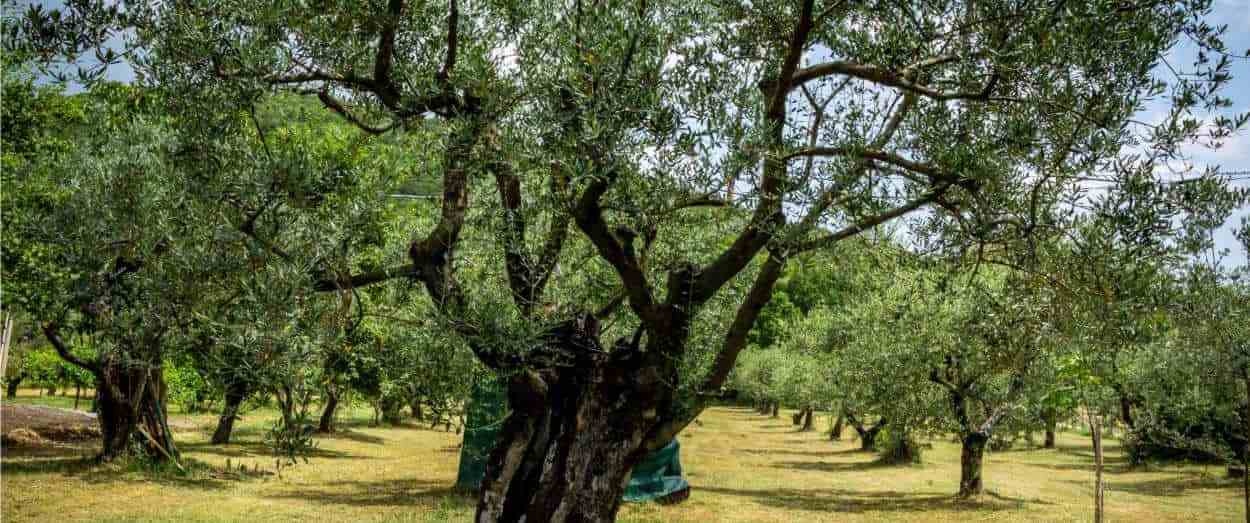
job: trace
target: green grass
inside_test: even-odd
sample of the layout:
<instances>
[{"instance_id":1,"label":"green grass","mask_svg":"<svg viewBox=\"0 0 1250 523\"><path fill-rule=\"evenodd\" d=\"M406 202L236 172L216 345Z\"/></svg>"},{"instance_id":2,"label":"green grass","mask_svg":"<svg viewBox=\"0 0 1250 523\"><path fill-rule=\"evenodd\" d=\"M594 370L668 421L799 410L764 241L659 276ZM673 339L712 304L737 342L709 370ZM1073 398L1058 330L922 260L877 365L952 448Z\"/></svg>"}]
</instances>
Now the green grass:
<instances>
[{"instance_id":1,"label":"green grass","mask_svg":"<svg viewBox=\"0 0 1250 523\"><path fill-rule=\"evenodd\" d=\"M307 463L274 471L274 460L260 440L273 412L251 412L244 418L235 443L219 447L207 444L214 418L211 414L173 416L177 424L196 428L177 433L190 472L184 474L120 465L97 466L82 457L94 452L94 445L29 453L6 448L0 471L5 521L469 521L475 502L452 491L457 463L459 435L417 426L368 428L366 409L349 411L343 433L318 439L318 452ZM796 433L785 415L776 420L742 409L714 408L681 436L683 464L694 490L689 501L678 506L626 505L620 519L627 522L684 521L704 523L728 521L1084 521L1091 519L1092 459L1086 437L1062 433L1057 450L1019 450L988 455L984 473L988 493L976 502L955 502L959 447L946 441L933 441L920 466L877 466L873 455L859 452L852 438L830 443L820 432ZM1227 521L1242 518L1239 481L1223 479L1221 467L1175 466L1129 469L1117 447L1108 445L1108 521ZM235 470L243 463L250 472L242 475L223 471L228 459ZM24 396L23 402L46 401ZM249 473L259 465L261 475Z\"/></svg>"},{"instance_id":2,"label":"green grass","mask_svg":"<svg viewBox=\"0 0 1250 523\"><path fill-rule=\"evenodd\" d=\"M64 391L57 391L57 395L47 395L45 390L41 395L41 392L33 389L20 389L17 397L12 399L4 398L4 403L45 406L69 409L74 409L75 398L73 389L68 389L68 395L63 395ZM79 410L86 410L91 406L93 390L83 389L79 403Z\"/></svg>"}]
</instances>

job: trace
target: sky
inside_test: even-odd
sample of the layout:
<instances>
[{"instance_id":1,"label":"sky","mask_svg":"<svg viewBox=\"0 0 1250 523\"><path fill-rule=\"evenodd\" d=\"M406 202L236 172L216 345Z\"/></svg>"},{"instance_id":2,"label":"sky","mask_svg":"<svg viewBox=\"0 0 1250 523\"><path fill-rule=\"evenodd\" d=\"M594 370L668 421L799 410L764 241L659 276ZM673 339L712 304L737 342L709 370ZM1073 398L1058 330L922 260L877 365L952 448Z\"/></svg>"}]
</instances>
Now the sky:
<instances>
[{"instance_id":1,"label":"sky","mask_svg":"<svg viewBox=\"0 0 1250 523\"><path fill-rule=\"evenodd\" d=\"M1212 13L1207 20L1213 25L1227 24L1228 28L1223 39L1230 52L1244 56L1250 53L1250 0L1215 0ZM1244 129L1225 141L1221 149L1211 150L1201 147L1189 147L1186 152L1191 156L1193 164L1200 169L1205 166L1218 166L1222 172L1250 172L1250 129ZM1223 93L1233 101L1233 105L1226 114L1250 112L1250 60L1233 60L1233 79ZM1243 218L1250 217L1250 208L1241 208L1215 234L1216 249L1227 249L1232 252L1222 262L1227 267L1247 266L1246 254L1232 233ZM1173 50L1171 63L1178 66L1192 62L1193 47L1182 42ZM1158 118L1152 113L1158 109L1148 110L1142 119L1148 121ZM1237 184L1241 187L1250 187L1250 179L1243 177Z\"/></svg>"},{"instance_id":2,"label":"sky","mask_svg":"<svg viewBox=\"0 0 1250 523\"><path fill-rule=\"evenodd\" d=\"M1221 148L1213 150L1196 146L1189 147L1185 151L1196 169L1200 170L1208 166L1217 166L1223 172L1250 172L1250 129L1244 129L1225 141ZM1250 0L1214 0L1212 12L1207 19L1212 25L1228 25L1224 40L1230 53L1244 56L1250 53ZM1216 250L1228 250L1230 254L1221 261L1227 267L1243 267L1249 264L1246 254L1234 236L1234 231L1243 219L1250 219L1250 208L1243 208L1234 214L1215 234ZM1250 111L1250 60L1234 59L1232 72L1233 79L1223 94L1233 100L1233 106L1225 113L1232 114ZM1182 40L1172 52L1168 61L1178 68L1192 62L1193 46ZM135 80L133 71L125 65L115 65L108 70L107 77L115 81L128 82ZM1163 109L1157 106L1146 108L1138 119L1144 121L1157 121ZM47 9L54 9L62 4L58 1L38 1ZM1242 187L1250 187L1250 177L1243 177L1237 184ZM1166 78L1169 73L1161 67L1156 72Z\"/></svg>"}]
</instances>

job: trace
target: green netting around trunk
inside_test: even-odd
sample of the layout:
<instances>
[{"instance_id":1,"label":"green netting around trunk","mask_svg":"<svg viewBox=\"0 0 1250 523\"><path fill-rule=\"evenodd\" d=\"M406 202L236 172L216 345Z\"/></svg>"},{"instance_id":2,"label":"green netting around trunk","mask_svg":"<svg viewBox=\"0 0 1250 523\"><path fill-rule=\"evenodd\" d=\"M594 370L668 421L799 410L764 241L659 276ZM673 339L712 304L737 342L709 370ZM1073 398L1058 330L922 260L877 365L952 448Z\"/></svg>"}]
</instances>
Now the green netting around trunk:
<instances>
[{"instance_id":1,"label":"green netting around trunk","mask_svg":"<svg viewBox=\"0 0 1250 523\"><path fill-rule=\"evenodd\" d=\"M503 385L495 378L479 380L473 387L470 400L466 408L466 422L456 485L457 488L477 492L484 476L485 468L490 453L494 446L498 430L508 412L506 392Z\"/></svg>"},{"instance_id":2,"label":"green netting around trunk","mask_svg":"<svg viewBox=\"0 0 1250 523\"><path fill-rule=\"evenodd\" d=\"M649 454L633 469L631 477L623 497L624 501L637 502L656 500L665 500L680 501L689 489L689 485L683 476L679 458L679 445L676 438L667 445Z\"/></svg>"},{"instance_id":3,"label":"green netting around trunk","mask_svg":"<svg viewBox=\"0 0 1250 523\"><path fill-rule=\"evenodd\" d=\"M506 394L503 385L494 378L480 381L473 388L467 410L466 424L456 487L472 491L478 490L484 475L487 459L495 443L497 433L508 411ZM634 468L622 500L631 502L656 501L680 501L688 493L689 485L683 476L679 458L679 444L675 439L666 446L650 454Z\"/></svg>"}]
</instances>

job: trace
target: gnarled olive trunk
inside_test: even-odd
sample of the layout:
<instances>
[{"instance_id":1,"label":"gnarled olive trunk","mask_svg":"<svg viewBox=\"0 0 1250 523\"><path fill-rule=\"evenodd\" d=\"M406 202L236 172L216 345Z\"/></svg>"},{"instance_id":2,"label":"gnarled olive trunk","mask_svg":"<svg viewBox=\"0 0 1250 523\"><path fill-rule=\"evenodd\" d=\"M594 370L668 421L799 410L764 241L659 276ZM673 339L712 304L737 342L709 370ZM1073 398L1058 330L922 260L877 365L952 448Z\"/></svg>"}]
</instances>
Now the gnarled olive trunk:
<instances>
[{"instance_id":1,"label":"gnarled olive trunk","mask_svg":"<svg viewBox=\"0 0 1250 523\"><path fill-rule=\"evenodd\" d=\"M836 418L830 433L830 440L836 441L841 440L844 426L844 415L840 413Z\"/></svg>"},{"instance_id":2,"label":"gnarled olive trunk","mask_svg":"<svg viewBox=\"0 0 1250 523\"><path fill-rule=\"evenodd\" d=\"M803 411L801 412L803 419L803 423L800 431L805 432L813 430L814 425L813 414L814 409L812 407L808 407Z\"/></svg>"},{"instance_id":3,"label":"gnarled olive trunk","mask_svg":"<svg viewBox=\"0 0 1250 523\"><path fill-rule=\"evenodd\" d=\"M846 411L845 415L848 421L856 431L859 436L861 443L861 450L868 451L876 450L875 440L880 432L886 425L888 421L886 418L879 419L875 425L866 428L852 413Z\"/></svg>"},{"instance_id":4,"label":"gnarled olive trunk","mask_svg":"<svg viewBox=\"0 0 1250 523\"><path fill-rule=\"evenodd\" d=\"M242 384L231 384L226 388L223 411L211 439L211 444L224 444L229 443L232 433L234 423L238 416L239 410L248 393L246 386Z\"/></svg>"},{"instance_id":5,"label":"gnarled olive trunk","mask_svg":"<svg viewBox=\"0 0 1250 523\"><path fill-rule=\"evenodd\" d=\"M326 402L319 420L318 432L325 433L332 433L334 430L334 419L339 401L338 393L327 387L326 394Z\"/></svg>"},{"instance_id":6,"label":"gnarled olive trunk","mask_svg":"<svg viewBox=\"0 0 1250 523\"><path fill-rule=\"evenodd\" d=\"M772 406L772 410L771 417L775 418L779 418L780 406L779 402L773 402Z\"/></svg>"},{"instance_id":7,"label":"gnarled olive trunk","mask_svg":"<svg viewBox=\"0 0 1250 523\"><path fill-rule=\"evenodd\" d=\"M672 389L664 385L675 370L656 358L658 353L616 349L610 353L583 351L573 346L564 353L573 354L577 361L541 370L527 370L511 378L508 385L509 404L513 410L505 420L488 461L480 493L477 516L478 522L607 522L615 519L632 468L644 457L661 422L660 414L672 408Z\"/></svg>"},{"instance_id":8,"label":"gnarled olive trunk","mask_svg":"<svg viewBox=\"0 0 1250 523\"><path fill-rule=\"evenodd\" d=\"M137 449L156 461L172 459L176 451L171 433L168 428L165 401L166 390L162 370L141 365L127 365L112 359L100 363L101 372L97 376L97 412L102 434L102 451L99 459L107 461L129 453Z\"/></svg>"},{"instance_id":9,"label":"gnarled olive trunk","mask_svg":"<svg viewBox=\"0 0 1250 523\"><path fill-rule=\"evenodd\" d=\"M957 495L960 499L965 499L980 495L983 491L982 472L984 449L989 439L988 435L982 432L972 432L961 437L962 444L961 455L961 474L959 491Z\"/></svg>"}]
</instances>

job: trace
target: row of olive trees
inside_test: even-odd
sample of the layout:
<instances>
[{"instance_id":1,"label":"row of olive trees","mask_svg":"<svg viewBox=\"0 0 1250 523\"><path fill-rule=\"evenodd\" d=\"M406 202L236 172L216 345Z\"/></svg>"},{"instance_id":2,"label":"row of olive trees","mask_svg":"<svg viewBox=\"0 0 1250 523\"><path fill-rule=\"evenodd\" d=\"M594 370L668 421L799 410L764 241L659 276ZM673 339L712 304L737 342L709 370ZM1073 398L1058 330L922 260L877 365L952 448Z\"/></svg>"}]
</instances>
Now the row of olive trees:
<instances>
[{"instance_id":1,"label":"row of olive trees","mask_svg":"<svg viewBox=\"0 0 1250 523\"><path fill-rule=\"evenodd\" d=\"M1123 222L1142 219L1125 208L1121 214L1091 215L1080 223L1075 234L1045 247L1024 266L997 259L959 271L934 270L936 262L886 244L876 248L877 279L860 281L848 291L863 298L838 309L817 309L796 318L777 346L748 353L735 374L734 386L758 403L776 401L799 410L820 405L855 425L865 449L872 449L878 429L888 427L887 453L907 460L919 456L912 436L956 434L962 446L960 498L982 492L981 462L986 446L1005 448L1021 433L1045 430L1044 447L1053 447L1059 420L1088 423L1097 462L1098 510L1101 514L1102 435L1106 417L1115 418L1132 462L1180 457L1216 459L1245 463L1247 442L1246 349L1250 340L1244 321L1250 309L1241 267L1230 273L1193 255L1211 248L1209 241L1185 237L1221 223L1231 207L1245 203L1245 191L1221 192L1206 208L1188 211L1178 228L1156 227L1146 233ZM1191 198L1193 189L1166 185L1152 188L1159 198ZM864 419L876 419L878 424L865 428Z\"/></svg>"}]
</instances>

